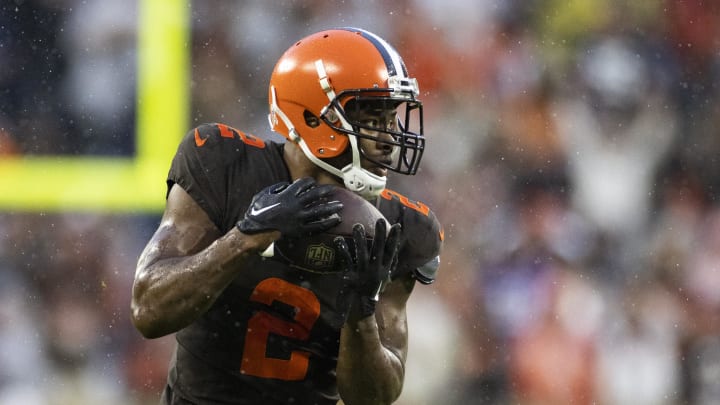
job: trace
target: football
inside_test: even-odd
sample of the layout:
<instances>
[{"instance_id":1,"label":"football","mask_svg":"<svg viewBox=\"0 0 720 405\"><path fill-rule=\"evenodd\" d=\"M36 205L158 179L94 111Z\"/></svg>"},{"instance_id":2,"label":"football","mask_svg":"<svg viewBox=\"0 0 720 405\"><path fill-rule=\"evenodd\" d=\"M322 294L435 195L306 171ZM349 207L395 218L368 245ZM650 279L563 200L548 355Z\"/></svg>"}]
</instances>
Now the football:
<instances>
[{"instance_id":1,"label":"football","mask_svg":"<svg viewBox=\"0 0 720 405\"><path fill-rule=\"evenodd\" d=\"M352 229L355 223L363 224L369 242L371 242L375 232L375 225L377 220L384 217L374 205L353 192L338 186L333 193L332 199L342 202L343 208L341 212L342 222L330 229L322 233L299 239L281 238L275 242L273 255L277 258L286 261L292 267L307 271L319 273L326 273L340 271L340 253L336 251L333 241L337 236L343 236L352 252L355 246L352 237Z\"/></svg>"}]
</instances>

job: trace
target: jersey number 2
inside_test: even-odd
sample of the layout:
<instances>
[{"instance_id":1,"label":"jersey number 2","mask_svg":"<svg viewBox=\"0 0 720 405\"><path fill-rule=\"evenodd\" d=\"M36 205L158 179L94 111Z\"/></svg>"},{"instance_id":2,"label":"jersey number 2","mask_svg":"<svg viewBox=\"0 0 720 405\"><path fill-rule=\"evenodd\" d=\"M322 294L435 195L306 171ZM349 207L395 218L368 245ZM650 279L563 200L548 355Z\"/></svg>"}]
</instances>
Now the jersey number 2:
<instances>
[{"instance_id":1,"label":"jersey number 2","mask_svg":"<svg viewBox=\"0 0 720 405\"><path fill-rule=\"evenodd\" d=\"M292 351L289 359L282 359L270 357L266 355L268 341L270 333L295 339L302 340L308 339L310 332L320 313L320 302L312 291L277 278L269 278L259 283L252 293L251 300L269 306L275 300L295 308L294 322L288 322L263 311L259 311L250 318L245 339L241 369L242 374L265 378L270 378L295 381L304 379L308 368L310 352L301 351Z\"/></svg>"}]
</instances>

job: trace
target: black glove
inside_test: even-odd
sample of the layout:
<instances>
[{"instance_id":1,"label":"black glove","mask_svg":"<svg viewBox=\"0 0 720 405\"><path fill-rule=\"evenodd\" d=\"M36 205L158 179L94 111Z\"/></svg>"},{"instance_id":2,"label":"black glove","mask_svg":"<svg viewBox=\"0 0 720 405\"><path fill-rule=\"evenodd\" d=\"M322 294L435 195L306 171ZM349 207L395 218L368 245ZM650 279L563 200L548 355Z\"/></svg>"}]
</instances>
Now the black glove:
<instances>
[{"instance_id":1,"label":"black glove","mask_svg":"<svg viewBox=\"0 0 720 405\"><path fill-rule=\"evenodd\" d=\"M331 185L317 185L312 178L307 177L296 180L291 184L284 182L269 186L257 193L254 197L244 217L237 225L241 232L251 234L273 230L280 231L283 236L296 238L311 235L328 229L340 223L341 219L338 213L343 207L341 202L327 200L335 187Z\"/></svg>"},{"instance_id":2,"label":"black glove","mask_svg":"<svg viewBox=\"0 0 720 405\"><path fill-rule=\"evenodd\" d=\"M376 222L375 233L371 245L368 241L363 225L357 223L353 227L353 234L354 252L351 251L343 237L335 237L334 242L337 250L340 254L340 260L343 266L342 286L338 295L337 302L339 312L343 314L342 324L349 318L360 319L373 315L383 285L397 264L397 256L400 242L401 228L400 224L392 225L388 234L385 219L380 219Z\"/></svg>"}]
</instances>

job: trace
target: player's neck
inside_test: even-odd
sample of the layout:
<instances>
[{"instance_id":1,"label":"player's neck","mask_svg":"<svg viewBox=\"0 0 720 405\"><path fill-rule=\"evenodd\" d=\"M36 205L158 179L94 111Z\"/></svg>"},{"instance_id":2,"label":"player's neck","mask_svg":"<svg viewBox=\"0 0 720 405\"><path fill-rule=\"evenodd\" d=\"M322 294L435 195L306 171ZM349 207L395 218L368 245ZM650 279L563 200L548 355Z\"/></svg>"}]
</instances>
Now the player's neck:
<instances>
[{"instance_id":1,"label":"player's neck","mask_svg":"<svg viewBox=\"0 0 720 405\"><path fill-rule=\"evenodd\" d=\"M320 184L335 184L339 186L343 186L342 181L335 176L324 170L313 163L307 158L297 145L290 142L286 142L283 152L283 157L288 168L291 179L294 180L304 177L312 177Z\"/></svg>"}]
</instances>

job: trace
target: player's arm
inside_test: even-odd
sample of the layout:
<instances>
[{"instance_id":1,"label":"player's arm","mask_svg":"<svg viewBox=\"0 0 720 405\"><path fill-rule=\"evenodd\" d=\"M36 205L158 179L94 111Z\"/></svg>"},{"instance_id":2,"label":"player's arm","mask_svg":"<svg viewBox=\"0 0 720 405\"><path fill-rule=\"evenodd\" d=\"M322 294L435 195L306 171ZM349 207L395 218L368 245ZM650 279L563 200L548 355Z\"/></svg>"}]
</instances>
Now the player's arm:
<instances>
[{"instance_id":1,"label":"player's arm","mask_svg":"<svg viewBox=\"0 0 720 405\"><path fill-rule=\"evenodd\" d=\"M336 238L335 242L345 268L343 276L344 284L338 297L338 307L347 312L347 318L341 332L340 346L337 370L338 390L345 404L390 404L397 398L402 390L407 341L405 305L415 283L411 276L401 277L388 284L391 270L396 266L400 242L401 228L399 224L393 225L387 233L385 219L379 219L376 224L372 245L368 246L363 225L357 224L353 227L354 250L349 249L343 238Z\"/></svg>"},{"instance_id":2,"label":"player's arm","mask_svg":"<svg viewBox=\"0 0 720 405\"><path fill-rule=\"evenodd\" d=\"M209 308L225 288L243 268L244 259L264 250L272 241L279 237L279 232L268 232L251 235L243 234L235 227L223 236L203 209L176 183L170 190L161 223L139 258L132 291L132 320L135 326L145 337L154 338L175 332L188 325Z\"/></svg>"},{"instance_id":3,"label":"player's arm","mask_svg":"<svg viewBox=\"0 0 720 405\"><path fill-rule=\"evenodd\" d=\"M406 311L406 304L416 281L409 273L388 283L379 300L374 316L354 320L350 318L342 330L337 370L338 389L345 405L366 404L390 404L400 395L404 381L408 334Z\"/></svg>"},{"instance_id":4,"label":"player's arm","mask_svg":"<svg viewBox=\"0 0 720 405\"><path fill-rule=\"evenodd\" d=\"M168 196L166 208L159 227L144 250L138 262L132 293L132 320L137 329L148 338L159 337L182 329L208 310L229 283L244 270L248 257L260 253L281 235L300 236L322 231L336 225L340 220L338 213L343 205L336 201L327 201L332 189L326 185L317 186L311 178L303 178L291 183L281 183L269 186L256 194L244 217L237 225L223 235L193 198L178 185L172 187Z\"/></svg>"}]
</instances>

